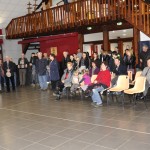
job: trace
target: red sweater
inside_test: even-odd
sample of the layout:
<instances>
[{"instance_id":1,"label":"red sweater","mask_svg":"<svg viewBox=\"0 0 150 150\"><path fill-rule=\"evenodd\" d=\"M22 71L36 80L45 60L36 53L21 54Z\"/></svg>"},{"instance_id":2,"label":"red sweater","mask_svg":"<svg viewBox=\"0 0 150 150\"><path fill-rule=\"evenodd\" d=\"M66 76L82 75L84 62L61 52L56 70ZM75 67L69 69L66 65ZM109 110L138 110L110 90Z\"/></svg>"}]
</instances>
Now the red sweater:
<instances>
[{"instance_id":1,"label":"red sweater","mask_svg":"<svg viewBox=\"0 0 150 150\"><path fill-rule=\"evenodd\" d=\"M101 70L98 74L97 78L96 79L97 82L100 83L101 83L107 86L108 87L110 87L111 77L110 71L108 70L103 71Z\"/></svg>"}]
</instances>

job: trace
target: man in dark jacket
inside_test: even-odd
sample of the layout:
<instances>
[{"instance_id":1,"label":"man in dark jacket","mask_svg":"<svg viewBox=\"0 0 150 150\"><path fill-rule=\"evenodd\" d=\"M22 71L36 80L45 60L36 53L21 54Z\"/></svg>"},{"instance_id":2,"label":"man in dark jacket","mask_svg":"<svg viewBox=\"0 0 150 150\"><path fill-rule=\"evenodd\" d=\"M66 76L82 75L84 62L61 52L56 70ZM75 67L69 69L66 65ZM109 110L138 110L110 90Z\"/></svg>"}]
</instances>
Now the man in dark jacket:
<instances>
[{"instance_id":1,"label":"man in dark jacket","mask_svg":"<svg viewBox=\"0 0 150 150\"><path fill-rule=\"evenodd\" d=\"M7 56L6 55L6 60L3 64L4 74L6 82L7 92L10 92L10 80L12 85L12 90L15 91L15 87L14 76L14 68L15 70L14 66L15 67L13 62L9 60L11 59Z\"/></svg>"},{"instance_id":2,"label":"man in dark jacket","mask_svg":"<svg viewBox=\"0 0 150 150\"><path fill-rule=\"evenodd\" d=\"M112 79L112 85L115 85L118 79L118 76L121 75L127 75L127 69L125 65L120 62L120 57L119 59L118 57L114 59L115 66L113 70L114 75L115 73L115 78Z\"/></svg>"},{"instance_id":3,"label":"man in dark jacket","mask_svg":"<svg viewBox=\"0 0 150 150\"><path fill-rule=\"evenodd\" d=\"M46 70L47 72L47 60L42 58L42 54L40 51L38 54L38 58L36 62L36 71L38 75L39 82L41 90L47 90L48 86L47 81Z\"/></svg>"},{"instance_id":4,"label":"man in dark jacket","mask_svg":"<svg viewBox=\"0 0 150 150\"><path fill-rule=\"evenodd\" d=\"M143 70L147 65L147 58L150 57L150 50L149 50L147 45L143 45L142 50L139 55L140 65L141 69Z\"/></svg>"}]
</instances>

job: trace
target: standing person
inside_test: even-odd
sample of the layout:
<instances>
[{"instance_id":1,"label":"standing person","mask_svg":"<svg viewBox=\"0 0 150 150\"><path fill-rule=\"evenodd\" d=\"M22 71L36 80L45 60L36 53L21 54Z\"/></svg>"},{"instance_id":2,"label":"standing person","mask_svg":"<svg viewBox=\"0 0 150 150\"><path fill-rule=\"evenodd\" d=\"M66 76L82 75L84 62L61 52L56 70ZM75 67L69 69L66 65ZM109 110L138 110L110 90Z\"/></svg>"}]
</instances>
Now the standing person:
<instances>
[{"instance_id":1,"label":"standing person","mask_svg":"<svg viewBox=\"0 0 150 150\"><path fill-rule=\"evenodd\" d=\"M64 51L63 53L62 66L63 72L67 67L67 63L70 62L70 59L67 51Z\"/></svg>"},{"instance_id":2,"label":"standing person","mask_svg":"<svg viewBox=\"0 0 150 150\"><path fill-rule=\"evenodd\" d=\"M78 48L77 52L77 56L80 60L82 57L82 53L80 49L81 48Z\"/></svg>"},{"instance_id":3,"label":"standing person","mask_svg":"<svg viewBox=\"0 0 150 150\"><path fill-rule=\"evenodd\" d=\"M95 52L94 51L93 58L92 57L91 62L95 62L97 67L100 68L100 62L101 64L99 57L98 59L98 54ZM92 64L91 63L91 65L92 65Z\"/></svg>"},{"instance_id":4,"label":"standing person","mask_svg":"<svg viewBox=\"0 0 150 150\"><path fill-rule=\"evenodd\" d=\"M4 74L6 82L7 93L8 92L10 92L10 80L12 85L12 90L15 91L14 75L14 63L9 60L11 59L7 56L6 55L6 60L3 64Z\"/></svg>"},{"instance_id":5,"label":"standing person","mask_svg":"<svg viewBox=\"0 0 150 150\"><path fill-rule=\"evenodd\" d=\"M147 60L147 65L144 69L142 73L143 74L141 75L146 77L146 81L144 94L145 97L147 93L150 86L150 57L148 57Z\"/></svg>"},{"instance_id":6,"label":"standing person","mask_svg":"<svg viewBox=\"0 0 150 150\"><path fill-rule=\"evenodd\" d=\"M88 69L89 67L89 60L87 56L86 52L83 52L82 57L79 63L79 68L80 66L79 70L80 72L84 69Z\"/></svg>"},{"instance_id":7,"label":"standing person","mask_svg":"<svg viewBox=\"0 0 150 150\"><path fill-rule=\"evenodd\" d=\"M46 70L47 72L47 60L43 58L42 59L42 54L40 51L38 54L38 58L36 62L36 71L38 75L39 82L41 90L47 90L48 86L47 81Z\"/></svg>"},{"instance_id":8,"label":"standing person","mask_svg":"<svg viewBox=\"0 0 150 150\"><path fill-rule=\"evenodd\" d=\"M4 88L4 84L3 86L4 83L2 83L2 78L4 77L4 73L2 61L0 58L0 90L1 92Z\"/></svg>"},{"instance_id":9,"label":"standing person","mask_svg":"<svg viewBox=\"0 0 150 150\"><path fill-rule=\"evenodd\" d=\"M35 53L32 53L31 56L30 60L30 64L32 72L32 76L31 79L32 77L31 81L31 85L34 86L35 86L36 82L36 71L35 67L37 58L35 55Z\"/></svg>"},{"instance_id":10,"label":"standing person","mask_svg":"<svg viewBox=\"0 0 150 150\"><path fill-rule=\"evenodd\" d=\"M4 91L4 87L5 89L4 84L4 76L3 63L1 59L0 60L0 83L1 87L0 85L1 91Z\"/></svg>"},{"instance_id":11,"label":"standing person","mask_svg":"<svg viewBox=\"0 0 150 150\"><path fill-rule=\"evenodd\" d=\"M20 57L18 61L19 75L20 81L20 85L23 85L21 86L25 85L26 81L26 74L27 70L28 62L27 58L25 58L25 54L23 52L21 55L21 59Z\"/></svg>"},{"instance_id":12,"label":"standing person","mask_svg":"<svg viewBox=\"0 0 150 150\"><path fill-rule=\"evenodd\" d=\"M134 74L134 70L136 61L136 57L133 55L131 50L127 49L126 50L126 55L124 57L124 64L126 65L127 69L127 71L132 71L133 75Z\"/></svg>"},{"instance_id":13,"label":"standing person","mask_svg":"<svg viewBox=\"0 0 150 150\"><path fill-rule=\"evenodd\" d=\"M54 54L50 54L50 59L51 61L49 65L50 70L49 74L52 88L53 91L56 90L56 84L59 79L60 79L59 72L59 66L57 60L55 59L55 55Z\"/></svg>"},{"instance_id":14,"label":"standing person","mask_svg":"<svg viewBox=\"0 0 150 150\"><path fill-rule=\"evenodd\" d=\"M140 67L142 70L147 66L147 60L146 62L147 59L150 55L150 50L149 50L147 45L143 45L142 50L139 55Z\"/></svg>"},{"instance_id":15,"label":"standing person","mask_svg":"<svg viewBox=\"0 0 150 150\"><path fill-rule=\"evenodd\" d=\"M76 60L75 60L73 55L70 55L70 63L71 61L73 65L73 69L76 70L77 69L77 65L78 65Z\"/></svg>"}]
</instances>

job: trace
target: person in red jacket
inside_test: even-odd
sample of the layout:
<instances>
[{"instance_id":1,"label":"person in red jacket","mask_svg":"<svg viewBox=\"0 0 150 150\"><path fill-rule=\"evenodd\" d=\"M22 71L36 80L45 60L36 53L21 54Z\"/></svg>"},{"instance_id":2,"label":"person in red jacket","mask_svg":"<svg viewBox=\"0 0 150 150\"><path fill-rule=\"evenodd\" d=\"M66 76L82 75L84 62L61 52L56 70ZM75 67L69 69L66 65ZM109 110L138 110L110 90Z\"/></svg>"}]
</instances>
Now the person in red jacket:
<instances>
[{"instance_id":1,"label":"person in red jacket","mask_svg":"<svg viewBox=\"0 0 150 150\"><path fill-rule=\"evenodd\" d=\"M95 108L96 107L102 106L102 101L100 96L99 93L100 92L109 87L110 87L111 79L111 74L109 70L108 71L108 66L106 62L102 62L100 69L100 72L99 72L97 77L94 82L95 86L92 90L92 94L91 98L92 96L92 102L93 100L92 104Z\"/></svg>"}]
</instances>

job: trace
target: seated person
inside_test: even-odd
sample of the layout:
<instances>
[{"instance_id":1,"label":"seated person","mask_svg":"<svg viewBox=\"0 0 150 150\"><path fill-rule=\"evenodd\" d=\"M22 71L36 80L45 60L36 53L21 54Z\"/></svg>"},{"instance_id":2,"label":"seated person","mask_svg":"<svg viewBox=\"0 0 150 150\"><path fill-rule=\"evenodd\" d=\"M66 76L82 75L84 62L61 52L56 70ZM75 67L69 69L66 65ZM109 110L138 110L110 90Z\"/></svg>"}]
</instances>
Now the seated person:
<instances>
[{"instance_id":1,"label":"seated person","mask_svg":"<svg viewBox=\"0 0 150 150\"><path fill-rule=\"evenodd\" d=\"M108 64L106 62L102 62L100 69L100 73L99 71L97 78L95 80L93 85L88 87L88 89L91 89L92 87L92 102L93 100L92 104L95 108L96 107L102 106L102 101L100 96L99 93L100 92L109 87L110 87L111 79L111 74L109 70L108 69Z\"/></svg>"},{"instance_id":2,"label":"seated person","mask_svg":"<svg viewBox=\"0 0 150 150\"><path fill-rule=\"evenodd\" d=\"M80 86L83 91L85 91L91 83L91 76L90 78L88 69L84 69L83 71L82 69L83 75L81 81L80 80L81 85L82 86Z\"/></svg>"},{"instance_id":3,"label":"seated person","mask_svg":"<svg viewBox=\"0 0 150 150\"><path fill-rule=\"evenodd\" d=\"M115 76L112 81L112 85L115 85L117 81L119 75L127 75L127 68L124 64L120 62L120 57L116 57L114 60L115 67L114 68L112 71L115 75Z\"/></svg>"},{"instance_id":4,"label":"seated person","mask_svg":"<svg viewBox=\"0 0 150 150\"><path fill-rule=\"evenodd\" d=\"M142 72L142 76L145 76L146 78L146 82L144 94L145 97L148 91L149 86L150 88L150 57L148 57L147 60L147 68L146 66Z\"/></svg>"},{"instance_id":5,"label":"seated person","mask_svg":"<svg viewBox=\"0 0 150 150\"><path fill-rule=\"evenodd\" d=\"M75 92L79 86L79 79L80 81L79 76L79 72L77 71L76 70L73 74L72 80L72 84L70 89L71 95L74 95Z\"/></svg>"},{"instance_id":6,"label":"seated person","mask_svg":"<svg viewBox=\"0 0 150 150\"><path fill-rule=\"evenodd\" d=\"M99 73L99 69L96 65L96 62L94 61L92 61L92 68L90 68L89 72L89 76L92 77L92 75L97 75Z\"/></svg>"},{"instance_id":7,"label":"seated person","mask_svg":"<svg viewBox=\"0 0 150 150\"><path fill-rule=\"evenodd\" d=\"M73 64L70 62L68 62L67 65L67 67L64 71L64 73L61 78L61 81L57 83L57 84L56 90L57 88L56 92L57 98L59 101L61 94L62 93L60 92L65 91L66 87L71 87L71 83L73 74Z\"/></svg>"}]
</instances>

